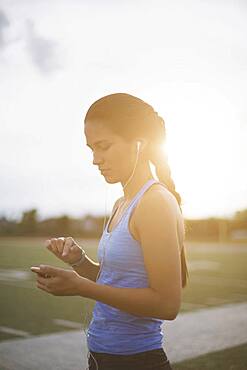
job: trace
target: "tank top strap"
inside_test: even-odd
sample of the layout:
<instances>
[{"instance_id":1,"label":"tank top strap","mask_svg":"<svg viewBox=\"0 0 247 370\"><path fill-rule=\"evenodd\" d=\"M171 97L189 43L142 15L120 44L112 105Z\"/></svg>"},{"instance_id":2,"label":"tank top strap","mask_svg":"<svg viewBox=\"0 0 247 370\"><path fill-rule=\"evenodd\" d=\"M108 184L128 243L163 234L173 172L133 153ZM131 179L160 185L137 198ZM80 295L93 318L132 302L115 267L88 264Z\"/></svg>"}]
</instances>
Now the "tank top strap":
<instances>
[{"instance_id":1,"label":"tank top strap","mask_svg":"<svg viewBox=\"0 0 247 370\"><path fill-rule=\"evenodd\" d=\"M129 215L132 211L132 210L148 188L155 183L159 182L158 181L154 179L150 179L144 184L134 197L127 208L123 218L124 220L128 214Z\"/></svg>"},{"instance_id":2,"label":"tank top strap","mask_svg":"<svg viewBox=\"0 0 247 370\"><path fill-rule=\"evenodd\" d=\"M148 188L153 184L157 182L158 182L158 181L154 179L151 179L147 181L138 192L134 197L131 202L128 208L129 210L136 202L140 201L139 200Z\"/></svg>"},{"instance_id":3,"label":"tank top strap","mask_svg":"<svg viewBox=\"0 0 247 370\"><path fill-rule=\"evenodd\" d=\"M127 208L125 213L123 217L123 221L126 225L126 220L127 218L127 223L129 217L132 212L133 208L135 207L139 200L143 195L147 189L151 187L154 183L158 183L162 185L167 189L167 186L163 183L155 179L151 179L147 181L134 197Z\"/></svg>"}]
</instances>

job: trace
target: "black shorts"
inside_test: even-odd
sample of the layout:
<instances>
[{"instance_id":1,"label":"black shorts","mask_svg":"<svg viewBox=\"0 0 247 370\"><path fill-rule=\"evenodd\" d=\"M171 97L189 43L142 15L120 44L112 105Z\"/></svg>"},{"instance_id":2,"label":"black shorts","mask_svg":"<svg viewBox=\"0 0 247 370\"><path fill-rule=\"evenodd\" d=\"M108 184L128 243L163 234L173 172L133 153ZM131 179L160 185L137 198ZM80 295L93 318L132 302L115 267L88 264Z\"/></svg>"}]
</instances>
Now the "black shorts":
<instances>
[{"instance_id":1,"label":"black shorts","mask_svg":"<svg viewBox=\"0 0 247 370\"><path fill-rule=\"evenodd\" d=\"M154 370L172 370L170 363L162 347L158 349L156 349L138 353L129 355L121 355L117 354L101 353L90 351L90 355L88 359L88 369L91 370ZM94 358L96 359L98 366L97 368ZM91 355L92 352L93 358Z\"/></svg>"}]
</instances>

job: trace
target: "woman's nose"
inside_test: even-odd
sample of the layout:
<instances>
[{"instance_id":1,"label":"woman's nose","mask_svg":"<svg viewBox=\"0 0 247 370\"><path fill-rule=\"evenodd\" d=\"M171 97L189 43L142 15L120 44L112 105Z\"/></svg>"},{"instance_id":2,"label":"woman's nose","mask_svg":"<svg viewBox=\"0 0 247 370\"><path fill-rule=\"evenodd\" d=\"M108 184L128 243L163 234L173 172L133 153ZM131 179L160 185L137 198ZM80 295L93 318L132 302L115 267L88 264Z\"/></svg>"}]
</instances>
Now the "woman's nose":
<instances>
[{"instance_id":1,"label":"woman's nose","mask_svg":"<svg viewBox=\"0 0 247 370\"><path fill-rule=\"evenodd\" d=\"M101 165L99 164L103 163L103 159L99 157L94 155L93 160L93 164L96 165Z\"/></svg>"}]
</instances>

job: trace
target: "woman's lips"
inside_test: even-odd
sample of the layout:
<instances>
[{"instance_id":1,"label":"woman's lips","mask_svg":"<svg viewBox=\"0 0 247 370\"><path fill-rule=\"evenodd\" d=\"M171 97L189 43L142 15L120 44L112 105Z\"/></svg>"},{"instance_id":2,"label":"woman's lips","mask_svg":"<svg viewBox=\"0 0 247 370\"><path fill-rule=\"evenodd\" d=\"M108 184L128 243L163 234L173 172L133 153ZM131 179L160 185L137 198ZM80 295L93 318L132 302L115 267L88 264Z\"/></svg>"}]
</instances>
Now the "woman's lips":
<instances>
[{"instance_id":1,"label":"woman's lips","mask_svg":"<svg viewBox=\"0 0 247 370\"><path fill-rule=\"evenodd\" d=\"M108 170L101 170L101 173L104 174L110 171L110 169L106 169Z\"/></svg>"}]
</instances>

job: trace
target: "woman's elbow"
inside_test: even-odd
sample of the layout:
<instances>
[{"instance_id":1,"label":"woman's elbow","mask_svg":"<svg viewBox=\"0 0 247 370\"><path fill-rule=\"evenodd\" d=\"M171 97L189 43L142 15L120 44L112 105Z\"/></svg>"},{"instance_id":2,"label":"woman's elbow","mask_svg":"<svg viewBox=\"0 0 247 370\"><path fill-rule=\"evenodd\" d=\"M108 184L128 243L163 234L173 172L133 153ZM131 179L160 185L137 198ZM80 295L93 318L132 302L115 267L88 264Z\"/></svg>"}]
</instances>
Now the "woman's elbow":
<instances>
[{"instance_id":1,"label":"woman's elbow","mask_svg":"<svg viewBox=\"0 0 247 370\"><path fill-rule=\"evenodd\" d=\"M181 301L177 302L176 303L169 306L168 307L167 303L162 307L164 307L163 314L163 320L172 320L176 319L176 318L179 313L181 305Z\"/></svg>"},{"instance_id":2,"label":"woman's elbow","mask_svg":"<svg viewBox=\"0 0 247 370\"><path fill-rule=\"evenodd\" d=\"M178 315L179 311L169 312L166 311L162 316L162 320L167 320L171 321L175 319L176 319L177 315Z\"/></svg>"},{"instance_id":3,"label":"woman's elbow","mask_svg":"<svg viewBox=\"0 0 247 370\"><path fill-rule=\"evenodd\" d=\"M177 315L178 315L179 311L175 311L177 312L172 312L172 315L171 313L169 317L168 315L168 318L165 320L171 320L171 321L176 319Z\"/></svg>"}]
</instances>

